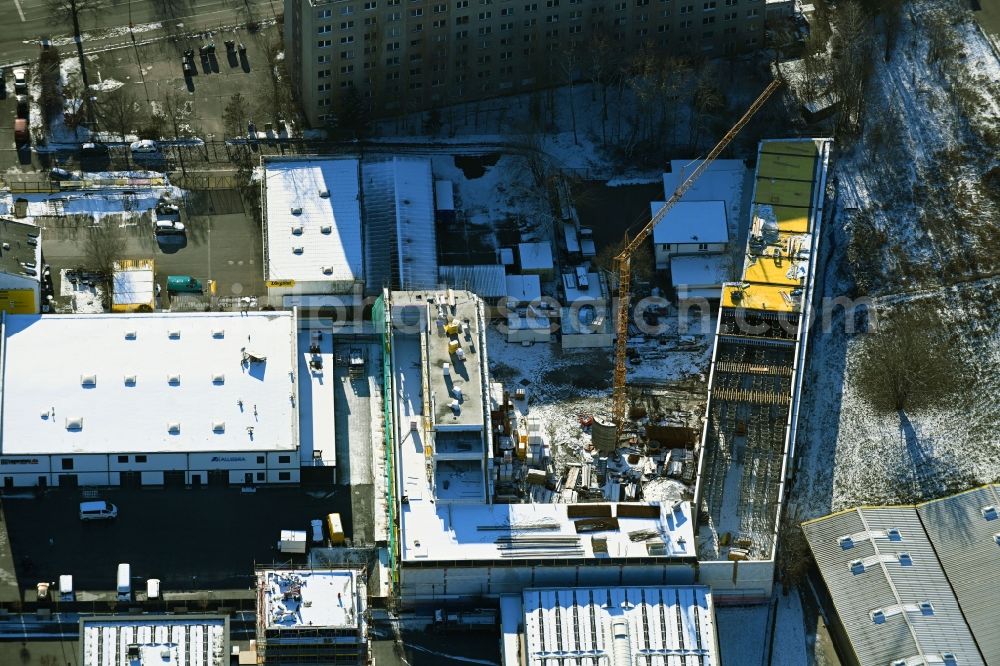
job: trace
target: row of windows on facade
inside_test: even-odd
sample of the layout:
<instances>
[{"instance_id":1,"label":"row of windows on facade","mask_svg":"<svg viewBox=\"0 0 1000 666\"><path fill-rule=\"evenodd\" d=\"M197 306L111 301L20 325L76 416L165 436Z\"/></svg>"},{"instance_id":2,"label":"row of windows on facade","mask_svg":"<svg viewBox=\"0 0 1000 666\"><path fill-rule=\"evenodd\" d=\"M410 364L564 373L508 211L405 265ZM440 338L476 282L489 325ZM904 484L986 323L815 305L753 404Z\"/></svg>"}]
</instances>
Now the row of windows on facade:
<instances>
[{"instance_id":1,"label":"row of windows on facade","mask_svg":"<svg viewBox=\"0 0 1000 666\"><path fill-rule=\"evenodd\" d=\"M61 458L61 470L74 470L74 458ZM134 462L138 464L148 463L148 455L134 455ZM291 464L291 455L278 455L278 464ZM117 462L122 464L129 463L129 455L117 455ZM266 456L256 456L256 464L265 464L266 460Z\"/></svg>"},{"instance_id":2,"label":"row of windows on facade","mask_svg":"<svg viewBox=\"0 0 1000 666\"><path fill-rule=\"evenodd\" d=\"M737 6L741 0L707 0L702 3L702 11L706 12L715 11L719 6L728 7ZM333 9L324 9L317 12L316 19L321 20L333 18ZM351 5L346 5L339 10L338 14L342 16L348 16L355 14L355 7ZM371 11L377 9L378 4L377 0L368 0L363 5L363 11ZM439 3L432 6L433 13L445 13L449 8L446 3ZM455 5L456 10L466 9L470 7L470 0L456 0ZM629 4L626 0L614 3L614 11L625 11ZM680 13L693 12L697 5L693 4L680 5ZM649 6L653 0L633 0L635 7ZM546 0L545 7L550 8L560 6L560 0ZM401 6L401 0L385 0L384 6ZM540 3L525 4L525 11L537 10ZM567 0L568 5L583 4L583 0ZM493 5L492 0L480 0L479 5ZM671 0L656 0L661 4L670 4ZM760 2L762 0L742 0L749 3ZM502 2L508 2L513 0L502 0ZM409 0L413 2L420 0Z\"/></svg>"},{"instance_id":3,"label":"row of windows on facade","mask_svg":"<svg viewBox=\"0 0 1000 666\"><path fill-rule=\"evenodd\" d=\"M570 22L584 20L583 10L572 10L564 18ZM721 21L726 22L739 19L738 11L721 13ZM317 27L317 35L330 34L333 30L331 24ZM447 22L443 19L438 19L431 22L432 29L446 28ZM469 25L470 16L460 16L455 18L455 25ZM634 22L644 23L650 20L650 14L641 14L632 18ZM556 23L560 21L560 14L545 15L545 23ZM356 27L353 20L340 23L341 30L352 30ZM754 18L759 16L759 9L753 8L746 10L745 18ZM702 26L716 23L716 16L702 16ZM423 22L410 26L409 33L418 33L423 31ZM538 24L536 17L523 20L522 27L530 27ZM340 43L352 43L355 38L354 34L340 37ZM376 17L365 18L364 26L369 27L377 24ZM389 37L400 35L400 27L389 27ZM616 26L626 25L628 18L616 18L612 24ZM500 30L511 30L514 26L513 22L501 23ZM400 15L396 13L388 15L387 22L393 22L400 20ZM479 20L484 21L492 18L491 12L480 13ZM491 26L479 27L479 34L489 34ZM659 18L670 18L670 10L664 10L659 14ZM319 49L329 45L331 40L322 40L318 45ZM592 15L603 14L603 7L592 9ZM422 10L412 10L419 13L411 13L412 17L422 17ZM374 33L365 33L366 40L374 37ZM501 13L501 16L514 16L512 9L509 13ZM690 25L693 21L687 20L680 23Z\"/></svg>"},{"instance_id":4,"label":"row of windows on facade","mask_svg":"<svg viewBox=\"0 0 1000 666\"><path fill-rule=\"evenodd\" d=\"M501 76L512 74L516 68L512 66L502 67L495 72L491 70L476 71L476 79L492 78L495 74ZM398 81L401 77L399 71L386 72L385 81ZM424 88L424 81L409 81L408 89L417 90ZM332 83L318 84L317 92L323 93L332 91ZM440 87L445 85L446 81L442 78L435 78L430 81L430 87ZM340 89L354 87L355 81L348 79L339 81ZM332 98L322 98L317 101L318 106L327 107L332 106ZM340 68L341 74L345 75L352 74L355 70L352 64ZM423 73L419 67L408 70L411 77L421 77ZM723 50L728 53L735 52L736 48L736 43L726 43ZM499 60L507 60L512 58L512 51L499 53ZM454 79L457 84L465 82L468 77L464 74L457 74ZM489 64L491 56L484 56L476 63L480 65ZM535 65L523 67L526 74L535 71ZM321 78L331 76L330 70L323 70L320 74ZM529 56L535 54L534 50L525 49L522 55ZM372 91L368 90L363 95L368 98L374 97ZM365 63L365 69L374 69L374 63ZM364 83L369 86L373 85L372 78L366 78ZM748 44L753 45L757 43L757 38L751 38ZM393 92L399 91L399 87L394 87L389 90ZM694 39L682 39L681 42L690 42ZM513 83L509 83L501 88L512 87ZM706 45L706 50L715 48L711 45ZM392 63L398 65L398 57Z\"/></svg>"},{"instance_id":5,"label":"row of windows on facade","mask_svg":"<svg viewBox=\"0 0 1000 666\"><path fill-rule=\"evenodd\" d=\"M402 47L399 41L385 43L386 52L400 51ZM340 51L340 60L351 60L357 56L354 50ZM544 39L552 39L561 36L557 27L544 32ZM320 54L317 58L317 64L328 64L332 62L332 55ZM720 35L729 36L737 34L738 29L735 25L723 29ZM639 38L650 36L650 30L646 28L637 28L634 35ZM567 35L583 34L582 26L572 26L567 30ZM400 65L399 56L391 56L386 59L386 66ZM447 47L440 47L435 55L443 58L451 54ZM528 43L538 40L535 34L522 35L522 43ZM701 39L711 39L716 35L713 29L701 32ZM370 46L363 49L363 55L372 55L378 52L378 47ZM693 35L680 35L677 41L681 43L689 43L693 41ZM458 31L455 35L456 40L469 39L468 31ZM670 26L665 23L656 27L659 34L669 32ZM745 24L744 32L753 33L759 28L754 24ZM488 41L483 41L478 45L481 50L488 49L494 46ZM615 41L625 41L626 35L622 32L618 32L614 34ZM689 29L694 26L690 20L679 24L680 29ZM417 62L423 59L423 54L411 54L410 62ZM417 48L421 46L421 39L410 41L409 48ZM508 46L512 41L508 38L502 38L499 46ZM550 43L548 50L553 51L560 50L560 45ZM479 36L483 37L491 34L488 28L485 32L481 30ZM468 52L467 46L462 46L458 52ZM374 64L366 63L365 69L373 68ZM323 78L329 74L320 73L318 78ZM331 46L328 41L320 47ZM756 38L752 38L751 44L756 44ZM660 46L666 47L667 43L663 41ZM353 43L353 37L347 42L341 43ZM447 40L434 40L439 43ZM712 25L712 23L706 23L702 25Z\"/></svg>"}]
</instances>

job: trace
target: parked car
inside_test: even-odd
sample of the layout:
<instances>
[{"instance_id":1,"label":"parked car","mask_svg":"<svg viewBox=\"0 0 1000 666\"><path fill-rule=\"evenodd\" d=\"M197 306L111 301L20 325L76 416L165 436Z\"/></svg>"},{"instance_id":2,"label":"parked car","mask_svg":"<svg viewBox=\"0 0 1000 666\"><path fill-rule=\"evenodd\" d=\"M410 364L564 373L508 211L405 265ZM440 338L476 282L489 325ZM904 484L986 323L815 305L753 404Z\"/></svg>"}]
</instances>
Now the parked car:
<instances>
[{"instance_id":1,"label":"parked car","mask_svg":"<svg viewBox=\"0 0 1000 666\"><path fill-rule=\"evenodd\" d=\"M16 117L19 118L28 119L30 112L30 105L28 95L17 95L16 100Z\"/></svg>"},{"instance_id":2,"label":"parked car","mask_svg":"<svg viewBox=\"0 0 1000 666\"><path fill-rule=\"evenodd\" d=\"M168 293L193 293L200 294L204 293L203 285L199 280L187 275L169 275L167 278L167 289Z\"/></svg>"},{"instance_id":3,"label":"parked car","mask_svg":"<svg viewBox=\"0 0 1000 666\"><path fill-rule=\"evenodd\" d=\"M27 118L17 118L14 122L14 131L15 143L18 147L30 144L29 126Z\"/></svg>"},{"instance_id":4,"label":"parked car","mask_svg":"<svg viewBox=\"0 0 1000 666\"><path fill-rule=\"evenodd\" d=\"M182 61L183 73L185 77L193 76L197 74L197 69L194 63L186 58L183 58Z\"/></svg>"},{"instance_id":5,"label":"parked car","mask_svg":"<svg viewBox=\"0 0 1000 666\"><path fill-rule=\"evenodd\" d=\"M130 149L132 153L148 154L160 152L157 142L152 140L139 140L130 144Z\"/></svg>"},{"instance_id":6,"label":"parked car","mask_svg":"<svg viewBox=\"0 0 1000 666\"><path fill-rule=\"evenodd\" d=\"M65 169L56 167L51 169L49 175L50 179L56 181L68 180L73 179L74 175Z\"/></svg>"},{"instance_id":7,"label":"parked car","mask_svg":"<svg viewBox=\"0 0 1000 666\"><path fill-rule=\"evenodd\" d=\"M91 157L104 156L108 155L110 151L107 145L100 143L93 143L91 142L82 144L81 151L82 156L87 157Z\"/></svg>"},{"instance_id":8,"label":"parked car","mask_svg":"<svg viewBox=\"0 0 1000 666\"><path fill-rule=\"evenodd\" d=\"M16 94L25 94L28 92L27 75L27 70L21 68L13 69L14 87Z\"/></svg>"}]
</instances>

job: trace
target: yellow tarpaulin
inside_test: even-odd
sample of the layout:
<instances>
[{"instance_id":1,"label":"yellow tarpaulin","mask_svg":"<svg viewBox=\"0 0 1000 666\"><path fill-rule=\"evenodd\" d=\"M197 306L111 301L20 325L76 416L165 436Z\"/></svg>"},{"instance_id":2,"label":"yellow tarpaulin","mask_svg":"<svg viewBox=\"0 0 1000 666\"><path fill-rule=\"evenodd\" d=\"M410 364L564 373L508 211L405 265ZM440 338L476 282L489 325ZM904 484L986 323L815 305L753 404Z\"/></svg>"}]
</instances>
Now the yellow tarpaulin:
<instances>
[{"instance_id":1,"label":"yellow tarpaulin","mask_svg":"<svg viewBox=\"0 0 1000 666\"><path fill-rule=\"evenodd\" d=\"M0 309L10 314L37 314L35 306L35 294L33 290L29 289L21 290L0 290Z\"/></svg>"}]
</instances>

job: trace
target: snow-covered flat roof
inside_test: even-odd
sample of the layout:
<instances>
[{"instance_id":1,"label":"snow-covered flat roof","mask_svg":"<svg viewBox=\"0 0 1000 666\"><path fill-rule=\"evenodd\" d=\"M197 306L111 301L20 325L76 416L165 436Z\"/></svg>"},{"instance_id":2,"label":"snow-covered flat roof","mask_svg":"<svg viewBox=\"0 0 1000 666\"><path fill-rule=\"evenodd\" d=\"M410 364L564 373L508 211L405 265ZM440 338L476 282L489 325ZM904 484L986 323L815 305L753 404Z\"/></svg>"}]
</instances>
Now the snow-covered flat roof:
<instances>
[{"instance_id":1,"label":"snow-covered flat roof","mask_svg":"<svg viewBox=\"0 0 1000 666\"><path fill-rule=\"evenodd\" d=\"M409 504L403 506L402 517L403 524L402 551L404 561L475 560L511 560L537 558L646 558L651 556L645 539L631 540L629 532L649 531L649 537L664 542L663 555L671 557L694 557L694 535L689 503L643 505L654 507L655 518L627 517L622 505L612 505L618 524L618 529L577 532L577 521L585 519L568 517L568 504L482 504L438 505L423 497L416 502L411 494ZM606 540L606 552L594 552L594 541Z\"/></svg>"},{"instance_id":2,"label":"snow-covered flat roof","mask_svg":"<svg viewBox=\"0 0 1000 666\"><path fill-rule=\"evenodd\" d=\"M530 664L557 663L569 665L597 663L620 666L636 663L665 664L698 664L702 666L718 666L719 661L712 596L708 586L650 587L553 588L524 590L522 598L525 662ZM504 666L514 666L522 663L517 652L504 652ZM503 627L508 626L506 615L515 610L512 604L502 605Z\"/></svg>"},{"instance_id":3,"label":"snow-covered flat roof","mask_svg":"<svg viewBox=\"0 0 1000 666\"><path fill-rule=\"evenodd\" d=\"M553 268L553 260L551 243L546 241L542 242L532 242L520 243L518 246L518 254L522 270L548 270Z\"/></svg>"},{"instance_id":4,"label":"snow-covered flat roof","mask_svg":"<svg viewBox=\"0 0 1000 666\"><path fill-rule=\"evenodd\" d=\"M317 159L264 160L264 173L266 193L267 247L267 277L271 280L328 281L342 282L362 279L363 256L360 201L359 162L355 159Z\"/></svg>"},{"instance_id":5,"label":"snow-covered flat roof","mask_svg":"<svg viewBox=\"0 0 1000 666\"><path fill-rule=\"evenodd\" d=\"M138 645L142 664L162 664L166 666L226 666L230 663L228 622L226 616L196 615L182 617L145 615L139 617L83 617L80 622L81 666L119 666L133 663L126 658L129 645Z\"/></svg>"},{"instance_id":6,"label":"snow-covered flat roof","mask_svg":"<svg viewBox=\"0 0 1000 666\"><path fill-rule=\"evenodd\" d=\"M691 255L671 257L670 263L672 284L677 288L683 287L696 288L711 286L718 292L715 296L717 298L721 297L721 285L728 279L728 275L731 265L731 258L725 254L715 255Z\"/></svg>"},{"instance_id":7,"label":"snow-covered flat roof","mask_svg":"<svg viewBox=\"0 0 1000 666\"><path fill-rule=\"evenodd\" d=\"M729 238L726 208L724 201L691 201L681 200L670 209L660 222L654 227L653 234L654 244L708 244L727 243ZM651 215L655 216L665 204L665 202L651 202Z\"/></svg>"},{"instance_id":8,"label":"snow-covered flat roof","mask_svg":"<svg viewBox=\"0 0 1000 666\"><path fill-rule=\"evenodd\" d=\"M336 464L334 384L336 380L333 336L329 330L303 330L298 333L298 389L300 458L304 465L313 464L315 451L320 453L314 458L329 466Z\"/></svg>"},{"instance_id":9,"label":"snow-covered flat roof","mask_svg":"<svg viewBox=\"0 0 1000 666\"><path fill-rule=\"evenodd\" d=\"M293 393L296 324L291 312L224 313L220 312L34 316L16 315L6 317L3 335L3 455L132 452L176 452L295 449L298 441Z\"/></svg>"},{"instance_id":10,"label":"snow-covered flat roof","mask_svg":"<svg viewBox=\"0 0 1000 666\"><path fill-rule=\"evenodd\" d=\"M359 592L359 580L355 570L265 570L258 573L258 585L263 597L263 607L257 611L264 614L264 624L268 629L323 628L357 628L363 621L363 599Z\"/></svg>"},{"instance_id":11,"label":"snow-covered flat roof","mask_svg":"<svg viewBox=\"0 0 1000 666\"><path fill-rule=\"evenodd\" d=\"M729 219L736 225L741 218L742 194L748 170L742 160L720 160L713 161L682 198L682 202L697 201L710 201L721 200L725 202ZM663 178L665 197L670 198L677 188L699 165L701 161L679 160L671 160L671 173L664 173Z\"/></svg>"},{"instance_id":12,"label":"snow-covered flat roof","mask_svg":"<svg viewBox=\"0 0 1000 666\"><path fill-rule=\"evenodd\" d=\"M535 275L517 275L507 275L505 280L508 300L514 303L528 304L541 298L541 289L539 276Z\"/></svg>"}]
</instances>

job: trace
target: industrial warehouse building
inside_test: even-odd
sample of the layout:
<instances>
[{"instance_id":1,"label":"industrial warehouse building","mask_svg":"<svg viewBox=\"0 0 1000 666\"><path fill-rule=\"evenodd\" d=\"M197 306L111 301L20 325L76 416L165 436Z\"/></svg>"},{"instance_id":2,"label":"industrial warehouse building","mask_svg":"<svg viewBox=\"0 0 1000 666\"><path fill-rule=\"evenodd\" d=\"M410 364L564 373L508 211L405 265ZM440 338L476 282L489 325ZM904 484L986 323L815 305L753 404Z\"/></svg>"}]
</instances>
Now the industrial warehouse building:
<instances>
[{"instance_id":1,"label":"industrial warehouse building","mask_svg":"<svg viewBox=\"0 0 1000 666\"><path fill-rule=\"evenodd\" d=\"M334 463L332 382L323 373L333 373L331 336L298 329L296 311L288 312L67 315L6 315L2 322L0 373L2 380L2 420L0 424L0 475L4 487L100 485L234 485L332 480Z\"/></svg>"},{"instance_id":2,"label":"industrial warehouse building","mask_svg":"<svg viewBox=\"0 0 1000 666\"><path fill-rule=\"evenodd\" d=\"M564 666L666 664L716 666L720 663L715 626L714 607L710 588L702 586L645 586L618 588L529 588L518 594L500 596L502 666L520 666L524 664L557 664Z\"/></svg>"},{"instance_id":3,"label":"industrial warehouse building","mask_svg":"<svg viewBox=\"0 0 1000 666\"><path fill-rule=\"evenodd\" d=\"M829 593L835 613L831 627L844 663L862 666L908 666L914 664L941 664L945 666L1000 664L1000 634L997 630L997 617L1000 612L1000 586L995 575L1000 563L1000 486L993 484L915 506L858 507L803 523L803 530Z\"/></svg>"}]
</instances>

